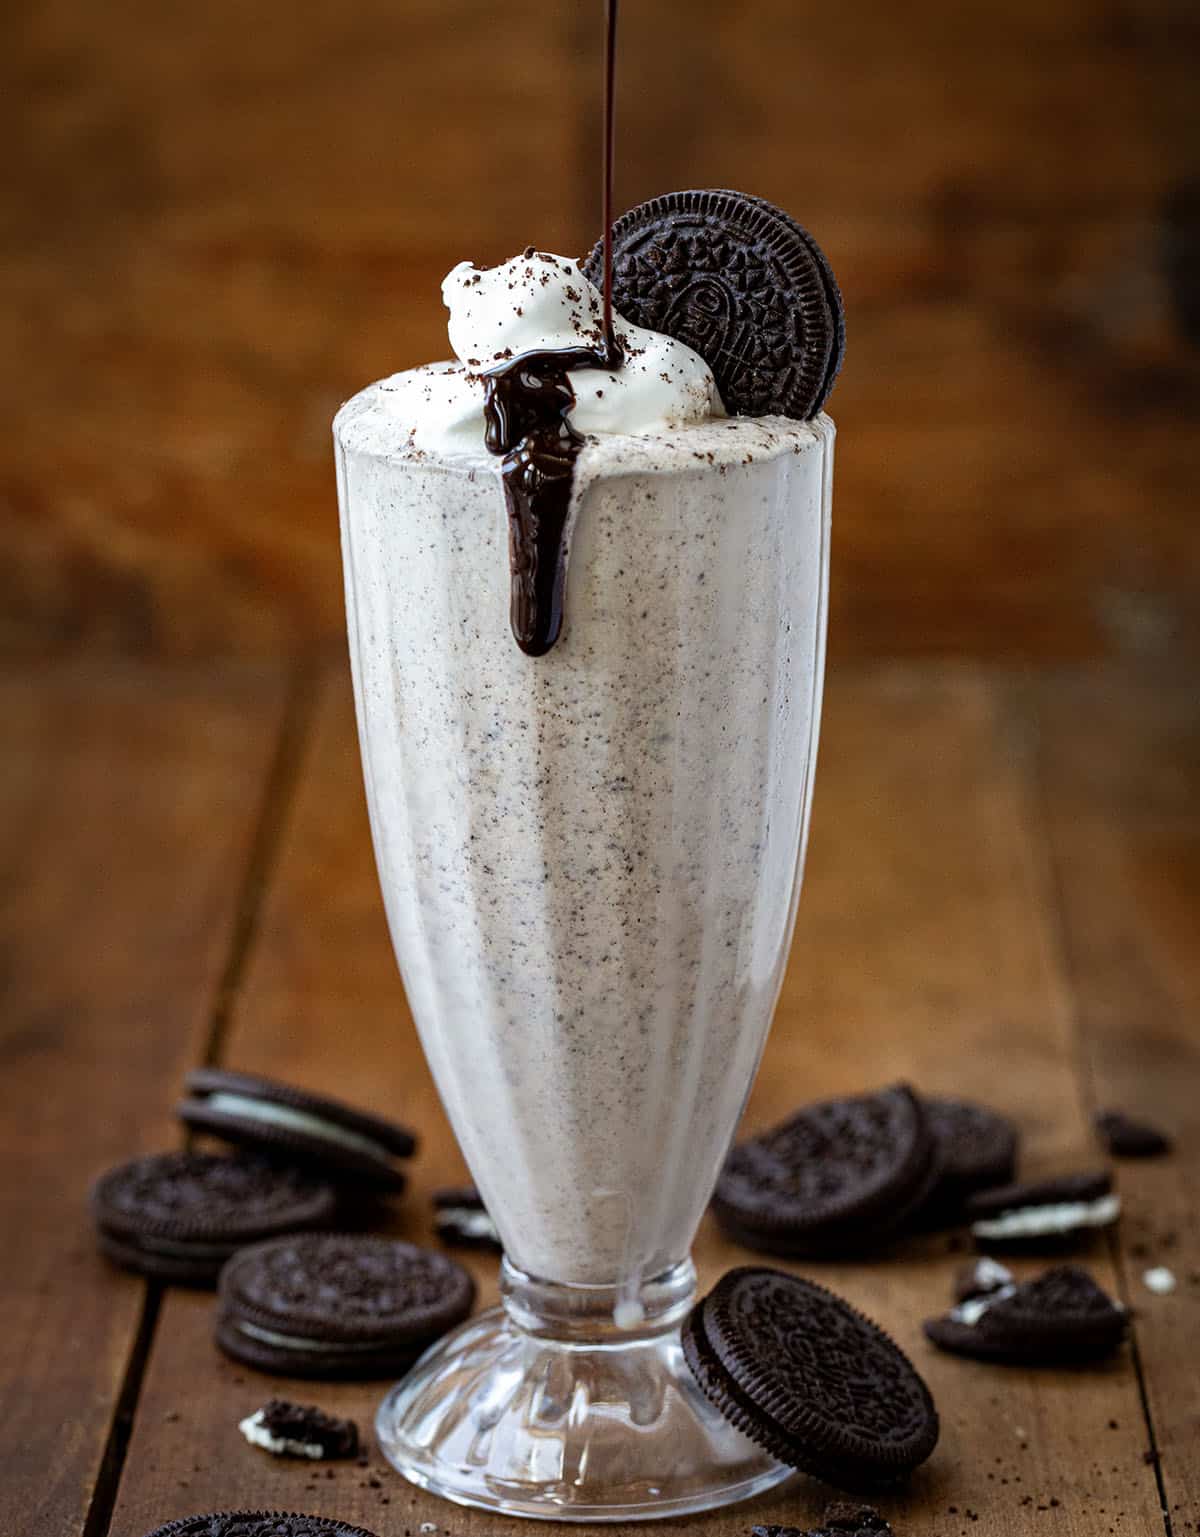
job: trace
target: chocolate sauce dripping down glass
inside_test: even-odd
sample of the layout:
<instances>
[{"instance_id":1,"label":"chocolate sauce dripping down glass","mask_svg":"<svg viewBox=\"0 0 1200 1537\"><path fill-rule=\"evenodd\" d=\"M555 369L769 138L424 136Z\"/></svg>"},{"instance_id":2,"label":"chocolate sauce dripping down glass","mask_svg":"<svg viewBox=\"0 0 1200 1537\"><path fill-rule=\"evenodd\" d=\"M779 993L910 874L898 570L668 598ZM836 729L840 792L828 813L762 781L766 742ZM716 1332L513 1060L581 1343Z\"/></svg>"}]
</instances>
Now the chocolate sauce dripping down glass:
<instances>
[{"instance_id":1,"label":"chocolate sauce dripping down glass","mask_svg":"<svg viewBox=\"0 0 1200 1537\"><path fill-rule=\"evenodd\" d=\"M510 621L516 643L528 656L543 656L556 643L562 626L567 551L565 542L576 460L585 440L567 420L576 400L567 373L580 369L621 367L623 354L615 333L612 306L612 198L613 176L615 51L618 0L606 0L606 34L603 170L603 320L600 346L529 351L487 374L485 381L485 444L491 453L503 456L502 475L508 518L511 580Z\"/></svg>"}]
</instances>

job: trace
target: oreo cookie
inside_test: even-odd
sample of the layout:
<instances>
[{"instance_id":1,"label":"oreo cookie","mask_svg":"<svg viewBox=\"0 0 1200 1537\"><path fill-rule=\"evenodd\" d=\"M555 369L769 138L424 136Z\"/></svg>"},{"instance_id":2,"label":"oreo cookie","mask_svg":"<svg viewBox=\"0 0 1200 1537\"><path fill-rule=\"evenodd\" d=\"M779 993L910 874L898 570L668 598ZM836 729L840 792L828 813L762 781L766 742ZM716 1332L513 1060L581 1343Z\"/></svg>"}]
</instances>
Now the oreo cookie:
<instances>
[{"instance_id":1,"label":"oreo cookie","mask_svg":"<svg viewBox=\"0 0 1200 1537\"><path fill-rule=\"evenodd\" d=\"M214 1286L224 1262L245 1245L281 1234L326 1227L335 1219L338 1203L333 1185L311 1173L246 1154L227 1156L189 1152L173 1152L139 1158L108 1171L93 1185L88 1202L102 1252L117 1265L160 1280L195 1286Z\"/></svg>"},{"instance_id":2,"label":"oreo cookie","mask_svg":"<svg viewBox=\"0 0 1200 1537\"><path fill-rule=\"evenodd\" d=\"M406 1128L330 1098L250 1074L207 1068L192 1071L184 1082L189 1095L176 1106L176 1113L189 1128L318 1169L332 1179L385 1191L400 1191L407 1180L395 1161L409 1157L416 1149L416 1138Z\"/></svg>"},{"instance_id":3,"label":"oreo cookie","mask_svg":"<svg viewBox=\"0 0 1200 1537\"><path fill-rule=\"evenodd\" d=\"M1112 1176L1103 1170L999 1187L977 1194L966 1203L973 1238L983 1247L994 1248L1032 1249L1064 1246L1118 1220L1121 1200L1113 1190Z\"/></svg>"},{"instance_id":4,"label":"oreo cookie","mask_svg":"<svg viewBox=\"0 0 1200 1537\"><path fill-rule=\"evenodd\" d=\"M148 1533L146 1537L376 1537L370 1531L335 1519L291 1513L255 1511L209 1513L172 1520Z\"/></svg>"},{"instance_id":5,"label":"oreo cookie","mask_svg":"<svg viewBox=\"0 0 1200 1537\"><path fill-rule=\"evenodd\" d=\"M830 1257L861 1252L894 1237L925 1202L939 1177L935 1142L923 1104L910 1088L900 1085L876 1093L826 1101L805 1107L778 1127L733 1149L717 1183L712 1207L723 1229L733 1238L758 1251L787 1256Z\"/></svg>"},{"instance_id":6,"label":"oreo cookie","mask_svg":"<svg viewBox=\"0 0 1200 1537\"><path fill-rule=\"evenodd\" d=\"M476 1294L472 1278L456 1261L442 1254L383 1237L340 1234L309 1234L253 1246L239 1252L220 1275L215 1341L229 1356L264 1371L297 1377L365 1380L402 1374L429 1345L469 1314Z\"/></svg>"},{"instance_id":7,"label":"oreo cookie","mask_svg":"<svg viewBox=\"0 0 1200 1537\"><path fill-rule=\"evenodd\" d=\"M435 1231L440 1240L448 1246L502 1252L502 1246L497 1229L478 1191L472 1186L437 1189L432 1196Z\"/></svg>"},{"instance_id":8,"label":"oreo cookie","mask_svg":"<svg viewBox=\"0 0 1200 1537\"><path fill-rule=\"evenodd\" d=\"M798 1277L770 1269L743 1267L728 1272L685 1320L682 1338L686 1360L701 1389L727 1419L778 1459L850 1492L889 1485L906 1476L931 1455L939 1435L938 1419L930 1393L908 1358L881 1329L828 1290Z\"/></svg>"},{"instance_id":9,"label":"oreo cookie","mask_svg":"<svg viewBox=\"0 0 1200 1537\"><path fill-rule=\"evenodd\" d=\"M925 1335L939 1348L954 1353L1007 1364L1054 1364L1087 1361L1103 1357L1117 1348L1127 1334L1128 1316L1081 1267L1059 1265L1030 1282L1006 1285L997 1291L960 1302L944 1316L924 1322Z\"/></svg>"},{"instance_id":10,"label":"oreo cookie","mask_svg":"<svg viewBox=\"0 0 1200 1537\"><path fill-rule=\"evenodd\" d=\"M350 1459L358 1456L359 1438L355 1421L330 1416L316 1406L296 1404L273 1397L261 1408L239 1422L238 1429L248 1442L276 1456L314 1460Z\"/></svg>"},{"instance_id":11,"label":"oreo cookie","mask_svg":"<svg viewBox=\"0 0 1200 1537\"><path fill-rule=\"evenodd\" d=\"M654 198L625 213L612 228L614 306L620 316L639 326L675 337L697 351L710 366L727 412L754 417L781 415L808 421L819 412L835 382L845 351L845 326L842 299L830 266L813 237L784 212L760 198L733 190L685 190ZM601 240L582 264L586 276L599 287L603 279L603 244Z\"/></svg>"},{"instance_id":12,"label":"oreo cookie","mask_svg":"<svg viewBox=\"0 0 1200 1537\"><path fill-rule=\"evenodd\" d=\"M921 1227L948 1226L961 1221L966 1200L979 1191L1014 1181L1019 1138L1016 1128L1007 1118L979 1104L959 1099L923 1096L929 1124L937 1144L941 1169L939 1179L919 1219Z\"/></svg>"},{"instance_id":13,"label":"oreo cookie","mask_svg":"<svg viewBox=\"0 0 1200 1537\"><path fill-rule=\"evenodd\" d=\"M1144 1158L1162 1156L1173 1150L1171 1140L1166 1134L1147 1122L1130 1117L1120 1110L1111 1109L1098 1114L1094 1119L1097 1132L1110 1155L1122 1158Z\"/></svg>"}]
</instances>

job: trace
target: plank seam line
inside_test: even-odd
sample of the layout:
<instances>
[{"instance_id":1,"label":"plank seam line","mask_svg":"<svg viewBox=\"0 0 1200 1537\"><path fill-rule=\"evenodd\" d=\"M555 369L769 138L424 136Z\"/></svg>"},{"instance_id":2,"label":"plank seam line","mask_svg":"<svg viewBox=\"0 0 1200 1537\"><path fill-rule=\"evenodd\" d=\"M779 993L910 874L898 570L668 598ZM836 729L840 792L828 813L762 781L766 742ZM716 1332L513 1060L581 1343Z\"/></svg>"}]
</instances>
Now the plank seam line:
<instances>
[{"instance_id":1,"label":"plank seam line","mask_svg":"<svg viewBox=\"0 0 1200 1537\"><path fill-rule=\"evenodd\" d=\"M115 1507L162 1301L162 1284L151 1280L146 1286L138 1324L123 1376L80 1537L107 1537Z\"/></svg>"},{"instance_id":2,"label":"plank seam line","mask_svg":"<svg viewBox=\"0 0 1200 1537\"><path fill-rule=\"evenodd\" d=\"M1069 1011L1079 1090L1087 1123L1092 1126L1098 1106L1095 1071L1087 1041L1077 987L1079 967L1066 916L1066 892L1050 832L1051 820L1044 765L1041 697L1033 693L1029 705L1033 727L1030 812L1043 833L1042 839L1030 838L1030 847L1035 850L1036 877L1049 898L1043 905L1061 974L1069 984ZM1131 1301L1125 1258L1117 1231L1106 1236L1121 1299L1129 1311L1129 1348L1152 1461L1152 1466L1166 1537L1173 1537L1173 1526L1143 1364L1137 1337L1136 1312Z\"/></svg>"},{"instance_id":3,"label":"plank seam line","mask_svg":"<svg viewBox=\"0 0 1200 1537\"><path fill-rule=\"evenodd\" d=\"M300 769L312 722L318 683L312 665L301 664L292 672L275 751L272 758L236 902L232 934L213 1004L201 1065L212 1067L221 1062L231 1022L258 932L263 903L299 779Z\"/></svg>"}]
</instances>

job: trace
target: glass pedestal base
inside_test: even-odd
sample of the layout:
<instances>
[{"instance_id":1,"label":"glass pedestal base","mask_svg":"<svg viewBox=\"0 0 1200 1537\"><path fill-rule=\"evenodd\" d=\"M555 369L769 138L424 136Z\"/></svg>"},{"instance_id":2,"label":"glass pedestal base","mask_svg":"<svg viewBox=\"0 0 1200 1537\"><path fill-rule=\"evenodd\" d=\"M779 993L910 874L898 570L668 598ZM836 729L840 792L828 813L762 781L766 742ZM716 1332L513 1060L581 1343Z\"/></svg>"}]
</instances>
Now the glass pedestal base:
<instances>
[{"instance_id":1,"label":"glass pedestal base","mask_svg":"<svg viewBox=\"0 0 1200 1537\"><path fill-rule=\"evenodd\" d=\"M660 1518L714 1508L764 1492L792 1473L724 1420L695 1385L683 1356L678 1330L693 1295L694 1272L688 1260L632 1292L541 1283L503 1264L504 1305L473 1319L437 1343L385 1397L376 1419L377 1442L387 1459L413 1483L452 1501L520 1516L563 1521L623 1521Z\"/></svg>"}]
</instances>

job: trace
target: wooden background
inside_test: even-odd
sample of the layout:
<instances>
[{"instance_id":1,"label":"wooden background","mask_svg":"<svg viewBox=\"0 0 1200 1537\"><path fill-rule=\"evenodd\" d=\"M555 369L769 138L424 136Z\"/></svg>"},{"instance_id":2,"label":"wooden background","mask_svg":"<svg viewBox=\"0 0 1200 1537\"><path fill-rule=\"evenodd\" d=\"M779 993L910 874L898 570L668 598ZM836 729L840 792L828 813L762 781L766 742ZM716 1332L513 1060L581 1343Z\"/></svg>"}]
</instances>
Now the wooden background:
<instances>
[{"instance_id":1,"label":"wooden background","mask_svg":"<svg viewBox=\"0 0 1200 1537\"><path fill-rule=\"evenodd\" d=\"M84 649L168 658L309 653L342 644L329 420L338 402L373 377L445 352L438 280L456 259L499 260L529 242L578 253L595 237L600 0L204 0L12 0L0 9L0 129L5 147L0 225L0 654L40 658ZM850 316L850 357L833 405L842 431L836 504L834 655L944 654L1065 660L1116 656L1177 664L1200 651L1198 222L1200 218L1200 15L1193 0L933 0L797 5L794 0L625 0L621 69L619 204L685 185L737 185L777 200L818 233L843 283Z\"/></svg>"}]
</instances>

